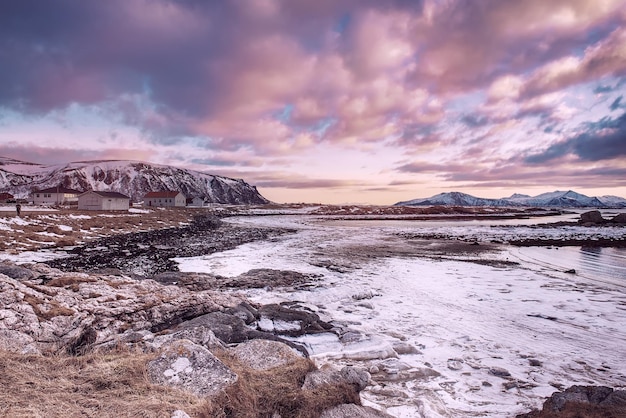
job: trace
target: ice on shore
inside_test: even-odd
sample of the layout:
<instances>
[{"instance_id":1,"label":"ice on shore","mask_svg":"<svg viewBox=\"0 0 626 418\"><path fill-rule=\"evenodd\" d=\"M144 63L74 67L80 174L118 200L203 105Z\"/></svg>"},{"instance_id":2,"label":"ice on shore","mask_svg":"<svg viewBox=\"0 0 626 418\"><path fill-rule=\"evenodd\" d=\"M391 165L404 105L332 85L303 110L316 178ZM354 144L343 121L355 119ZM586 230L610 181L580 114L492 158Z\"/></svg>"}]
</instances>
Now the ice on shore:
<instances>
[{"instance_id":1,"label":"ice on shore","mask_svg":"<svg viewBox=\"0 0 626 418\"><path fill-rule=\"evenodd\" d=\"M405 227L376 226L372 223L361 226L330 225L312 218L265 217L240 219L235 222L295 227L299 233L282 236L270 242L249 243L230 251L191 259L177 259L181 271L204 271L233 277L254 268L272 268L319 274L324 278L317 287L307 291L254 289L245 291L250 298L260 303L299 301L347 330L342 339L331 333L303 338L318 363L362 365L372 372L373 383L362 394L365 403L399 417L426 417L513 416L537 406L558 388L576 384L626 387L626 296L624 292L626 281L599 282L534 263L513 251L494 253L488 257L521 263L500 267L452 260L425 258L401 252L409 244L396 234ZM444 233L450 235L468 233L489 239L498 232L492 228L474 227L460 231L451 226ZM558 237L559 230L537 231L529 228L516 233L540 233ZM560 233L582 235L599 231L566 229Z\"/></svg>"}]
</instances>

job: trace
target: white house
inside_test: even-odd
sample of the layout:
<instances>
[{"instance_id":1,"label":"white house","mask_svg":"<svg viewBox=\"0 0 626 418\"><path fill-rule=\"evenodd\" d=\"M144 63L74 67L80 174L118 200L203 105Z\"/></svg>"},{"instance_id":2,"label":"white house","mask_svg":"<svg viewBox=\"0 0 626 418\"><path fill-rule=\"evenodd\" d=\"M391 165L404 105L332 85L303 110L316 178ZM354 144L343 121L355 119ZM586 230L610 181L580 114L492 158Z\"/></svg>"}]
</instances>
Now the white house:
<instances>
[{"instance_id":1,"label":"white house","mask_svg":"<svg viewBox=\"0 0 626 418\"><path fill-rule=\"evenodd\" d=\"M202 207L206 205L206 203L202 197L194 197L191 201L190 205L194 207Z\"/></svg>"},{"instance_id":2,"label":"white house","mask_svg":"<svg viewBox=\"0 0 626 418\"><path fill-rule=\"evenodd\" d=\"M100 210L104 211L109 210L111 211L116 210L125 211L129 210L130 204L130 198L120 193L115 192L93 191L88 191L78 196L78 210Z\"/></svg>"},{"instance_id":3,"label":"white house","mask_svg":"<svg viewBox=\"0 0 626 418\"><path fill-rule=\"evenodd\" d=\"M143 205L149 207L186 207L186 197L182 193L175 191L162 191L160 192L150 192L145 195Z\"/></svg>"},{"instance_id":4,"label":"white house","mask_svg":"<svg viewBox=\"0 0 626 418\"><path fill-rule=\"evenodd\" d=\"M35 205L62 205L74 203L78 202L78 196L83 192L59 186L40 190L36 190L32 192L32 200Z\"/></svg>"}]
</instances>

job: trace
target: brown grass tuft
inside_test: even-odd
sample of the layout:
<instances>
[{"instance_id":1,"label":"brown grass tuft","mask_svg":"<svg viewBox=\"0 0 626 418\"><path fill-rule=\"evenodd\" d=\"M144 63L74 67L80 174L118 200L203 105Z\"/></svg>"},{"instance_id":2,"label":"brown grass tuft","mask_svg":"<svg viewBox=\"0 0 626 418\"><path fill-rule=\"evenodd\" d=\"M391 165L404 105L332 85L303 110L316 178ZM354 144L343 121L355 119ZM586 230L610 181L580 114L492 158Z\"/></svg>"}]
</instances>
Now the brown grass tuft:
<instances>
[{"instance_id":1,"label":"brown grass tuft","mask_svg":"<svg viewBox=\"0 0 626 418\"><path fill-rule=\"evenodd\" d=\"M226 352L215 352L216 356L236 373L239 377L238 381L210 403L200 416L208 418L244 418L271 417L275 411L283 418L318 418L322 411L336 405L347 403L360 404L360 397L354 387L346 384L327 386L312 390L306 390L300 389L307 373L316 369L312 361L308 359L302 359L292 364L265 371L253 370L240 364L236 359Z\"/></svg>"},{"instance_id":2,"label":"brown grass tuft","mask_svg":"<svg viewBox=\"0 0 626 418\"><path fill-rule=\"evenodd\" d=\"M69 308L62 306L58 302L54 300L46 301L33 295L28 295L24 295L24 301L28 303L32 308L36 316L41 320L49 320L52 318L59 316L73 316L76 312ZM43 306L47 304L49 305L48 309L44 309Z\"/></svg>"},{"instance_id":3,"label":"brown grass tuft","mask_svg":"<svg viewBox=\"0 0 626 418\"><path fill-rule=\"evenodd\" d=\"M80 357L64 356L55 356L49 357L17 354L0 351L0 384L3 392L0 398L0 417L83 417L87 416L110 417L169 417L175 409L181 409L196 417L199 410L206 410L205 401L194 396L171 388L150 384L146 377L145 365L152 357L148 355L121 351L107 354L89 354Z\"/></svg>"},{"instance_id":4,"label":"brown grass tuft","mask_svg":"<svg viewBox=\"0 0 626 418\"><path fill-rule=\"evenodd\" d=\"M64 287L72 285L81 283L85 283L96 282L97 280L93 278L89 277L62 276L64 277L55 278L45 283L47 286L56 287Z\"/></svg>"}]
</instances>

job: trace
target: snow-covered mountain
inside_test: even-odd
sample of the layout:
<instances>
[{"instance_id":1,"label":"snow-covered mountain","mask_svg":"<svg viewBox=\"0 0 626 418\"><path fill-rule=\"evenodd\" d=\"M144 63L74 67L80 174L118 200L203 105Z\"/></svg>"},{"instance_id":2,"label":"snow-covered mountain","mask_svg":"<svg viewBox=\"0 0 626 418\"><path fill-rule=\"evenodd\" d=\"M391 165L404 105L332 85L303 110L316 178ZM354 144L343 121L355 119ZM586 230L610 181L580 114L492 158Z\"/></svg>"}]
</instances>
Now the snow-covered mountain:
<instances>
[{"instance_id":1,"label":"snow-covered mountain","mask_svg":"<svg viewBox=\"0 0 626 418\"><path fill-rule=\"evenodd\" d=\"M416 199L408 201L395 203L395 206L511 206L512 203L503 199L488 199L476 197L471 195L459 192L448 192L446 193L441 193L431 197L427 198Z\"/></svg>"},{"instance_id":2,"label":"snow-covered mountain","mask_svg":"<svg viewBox=\"0 0 626 418\"><path fill-rule=\"evenodd\" d=\"M242 180L213 175L197 171L137 161L96 161L76 162L60 165L41 165L0 157L0 192L8 192L19 198L27 198L33 190L39 190L52 187L60 186L81 191L89 190L118 192L130 196L133 201L140 201L148 191L180 191L188 197L200 197L210 202L228 204L265 204L270 202L252 186Z\"/></svg>"},{"instance_id":3,"label":"snow-covered mountain","mask_svg":"<svg viewBox=\"0 0 626 418\"><path fill-rule=\"evenodd\" d=\"M544 207L601 207L626 208L626 199L615 196L590 197L570 190L568 191L558 191L541 194L533 197L516 193L509 197L498 199L485 199L458 192L453 192L443 193L427 198L416 199L408 201L395 203L396 206L431 206L435 205L452 206L521 206Z\"/></svg>"}]
</instances>

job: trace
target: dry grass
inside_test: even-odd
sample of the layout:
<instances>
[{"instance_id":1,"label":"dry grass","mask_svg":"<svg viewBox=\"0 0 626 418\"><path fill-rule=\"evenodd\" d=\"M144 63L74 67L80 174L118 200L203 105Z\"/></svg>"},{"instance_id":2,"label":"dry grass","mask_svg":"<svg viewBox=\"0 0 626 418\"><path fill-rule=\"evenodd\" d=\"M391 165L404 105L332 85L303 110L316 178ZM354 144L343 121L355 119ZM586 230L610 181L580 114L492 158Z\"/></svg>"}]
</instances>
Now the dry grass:
<instances>
[{"instance_id":1,"label":"dry grass","mask_svg":"<svg viewBox=\"0 0 626 418\"><path fill-rule=\"evenodd\" d=\"M24 296L24 301L28 303L32 307L33 311L38 318L46 321L58 316L72 316L77 312L61 305L55 300L45 301L33 295L28 295L28 294ZM47 305L47 309L43 308Z\"/></svg>"},{"instance_id":2,"label":"dry grass","mask_svg":"<svg viewBox=\"0 0 626 418\"><path fill-rule=\"evenodd\" d=\"M267 371L256 371L243 366L225 351L215 354L239 376L237 383L213 400L202 399L191 394L168 387L151 384L147 379L146 363L154 358L154 354L144 354L121 349L110 353L88 353L82 356L72 356L60 354L50 356L24 355L0 351L0 385L2 392L0 399L0 417L18 418L23 417L169 417L177 409L183 410L193 417L212 418L244 418L271 417L276 411L284 418L318 418L322 411L338 404L349 403L360 404L360 398L354 387L344 384L323 387L313 390L302 390L301 386L307 373L316 368L309 359L303 359L293 364Z\"/></svg>"},{"instance_id":3,"label":"dry grass","mask_svg":"<svg viewBox=\"0 0 626 418\"><path fill-rule=\"evenodd\" d=\"M243 418L272 417L274 412L279 413L282 418L318 418L322 411L336 405L347 403L360 404L360 397L353 386L346 384L340 384L322 387L312 390L301 390L306 374L316 369L314 363L308 359L304 359L289 365L265 371L253 370L242 365L227 352L215 352L216 356L236 373L239 377L237 383L228 389L223 394L212 401L208 409L200 415L207 418Z\"/></svg>"},{"instance_id":4,"label":"dry grass","mask_svg":"<svg viewBox=\"0 0 626 418\"><path fill-rule=\"evenodd\" d=\"M0 416L13 418L26 417L169 417L174 410L181 409L197 417L206 407L206 401L178 390L150 384L146 378L145 363L153 357L143 354L118 352L110 354L89 354L81 357L59 356L48 357L0 352L0 384L2 388L0 399Z\"/></svg>"}]
</instances>

